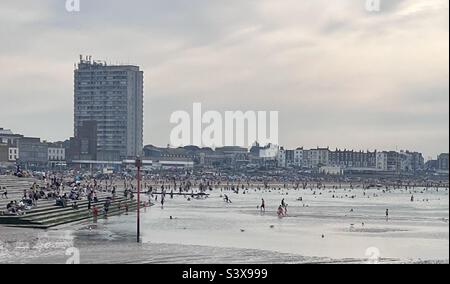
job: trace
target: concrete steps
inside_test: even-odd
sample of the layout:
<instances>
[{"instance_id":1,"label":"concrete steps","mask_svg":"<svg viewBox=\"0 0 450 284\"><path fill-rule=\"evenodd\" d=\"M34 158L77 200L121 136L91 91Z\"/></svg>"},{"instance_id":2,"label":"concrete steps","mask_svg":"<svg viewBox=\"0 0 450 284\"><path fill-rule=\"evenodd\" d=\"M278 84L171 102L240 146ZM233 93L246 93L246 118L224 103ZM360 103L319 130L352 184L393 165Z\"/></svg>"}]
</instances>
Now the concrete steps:
<instances>
[{"instance_id":1,"label":"concrete steps","mask_svg":"<svg viewBox=\"0 0 450 284\"><path fill-rule=\"evenodd\" d=\"M51 210L47 212L42 212L38 215L32 216L25 215L21 216L8 216L8 221L2 223L11 227L30 228L45 229L71 223L87 220L93 220L94 218L91 211L86 209L88 205L81 207L77 210L70 208L61 212L52 212L56 210ZM126 200L114 200L109 208L108 217L119 215L125 213L125 202L128 202L129 208L129 212L134 212L137 208L137 200ZM101 219L105 217L102 211L105 200L95 204L99 210L98 219ZM5 220L0 219L0 223ZM119 203L121 204L119 209Z\"/></svg>"},{"instance_id":2,"label":"concrete steps","mask_svg":"<svg viewBox=\"0 0 450 284\"><path fill-rule=\"evenodd\" d=\"M73 201L69 201L67 205L67 207L64 207L56 206L56 201L54 200L47 203L49 204L44 205L38 204L38 207L32 209L28 211L27 212L26 216L29 217L36 217L41 215L45 215L51 213L62 213L66 211L73 211L72 207ZM80 200L82 201L77 201L77 206L78 204L79 209L86 208L87 210L88 205L88 201L86 200ZM107 196L105 195L106 196L101 196L98 203L92 203L92 205L105 204L103 203L107 200Z\"/></svg>"},{"instance_id":3,"label":"concrete steps","mask_svg":"<svg viewBox=\"0 0 450 284\"><path fill-rule=\"evenodd\" d=\"M44 182L31 178L18 178L14 176L0 176L0 211L3 211L6 207L7 204L11 201L17 200L17 201L22 199L24 190L29 190L35 181L39 186L44 186ZM6 187L8 194L8 199L2 198L3 191L3 187Z\"/></svg>"},{"instance_id":4,"label":"concrete steps","mask_svg":"<svg viewBox=\"0 0 450 284\"><path fill-rule=\"evenodd\" d=\"M72 201L68 202L67 207L63 208L57 205L55 200L40 200L37 207L30 210L26 211L24 215L16 216L0 216L0 223L10 227L23 228L46 229L62 225L84 221L93 220L92 212L88 208L88 200L77 201L78 209L72 209ZM22 198L24 189L28 190L35 181L32 179L12 177L13 176L0 176L0 187L7 186L9 200L4 199L0 199L0 211L6 210L6 205L12 200L19 200ZM109 208L108 217L119 215L125 213L125 204L128 204L128 209L130 213L136 211L137 207L137 201L127 199L119 192L113 201L111 199L111 204ZM103 209L106 201L110 194L101 192L97 194L99 202L91 204L91 208L95 205L99 209L98 219L104 218ZM4 191L0 190L0 195Z\"/></svg>"}]
</instances>

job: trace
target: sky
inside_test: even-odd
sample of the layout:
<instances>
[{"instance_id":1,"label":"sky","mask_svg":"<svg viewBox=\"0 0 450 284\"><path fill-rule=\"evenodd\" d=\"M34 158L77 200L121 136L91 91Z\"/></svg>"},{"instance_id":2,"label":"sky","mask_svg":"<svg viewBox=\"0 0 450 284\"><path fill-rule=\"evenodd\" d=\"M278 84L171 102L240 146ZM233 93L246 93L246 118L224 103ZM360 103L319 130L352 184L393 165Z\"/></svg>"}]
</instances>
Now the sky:
<instances>
[{"instance_id":1,"label":"sky","mask_svg":"<svg viewBox=\"0 0 450 284\"><path fill-rule=\"evenodd\" d=\"M394 150L406 149L423 152L427 158L449 150L449 0L381 0L379 12L366 11L366 0L129 0L81 0L80 12L68 13L65 0L1 0L0 5L0 127L11 129L17 133L53 141L65 140L73 135L73 71L80 54L89 55L98 60L139 65L145 73L144 144L167 145L174 125L168 120L174 111L184 110L192 113L192 103L201 102L204 110L231 111L279 111L279 142L288 148L303 146L307 148L324 147L361 150Z\"/></svg>"}]
</instances>

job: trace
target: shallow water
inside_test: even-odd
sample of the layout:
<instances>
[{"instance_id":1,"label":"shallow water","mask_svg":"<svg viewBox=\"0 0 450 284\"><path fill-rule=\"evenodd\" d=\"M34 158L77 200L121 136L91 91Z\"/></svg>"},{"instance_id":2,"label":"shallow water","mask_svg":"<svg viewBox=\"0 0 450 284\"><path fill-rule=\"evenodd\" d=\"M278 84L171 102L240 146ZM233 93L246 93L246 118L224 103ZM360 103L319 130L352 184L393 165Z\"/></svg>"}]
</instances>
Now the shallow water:
<instances>
[{"instance_id":1,"label":"shallow water","mask_svg":"<svg viewBox=\"0 0 450 284\"><path fill-rule=\"evenodd\" d=\"M414 193L415 202L410 202L411 192L403 190L387 193L374 189L366 191L365 197L361 190L316 190L316 195L310 190L296 190L292 189L268 192L249 190L247 194L226 193L232 201L231 205L224 202L220 191L212 192L208 199L189 201L183 197L166 198L164 209L158 204L142 211L142 245L135 244L136 214L124 215L103 220L96 224L84 223L67 226L45 232L0 228L0 262L65 262L64 248L74 246L80 249L82 262L183 263L281 263L363 261L367 259L367 249L373 247L379 251L379 257L385 260L402 262L432 260L449 260L449 196L446 190L429 190L421 193L422 189ZM275 213L283 197L288 205L288 217L279 219ZM32 240L38 244L19 249L10 241L18 236L28 242ZM265 199L267 208L264 215L257 208L261 201L261 197ZM390 211L389 221L385 217L386 208ZM297 201L297 197L303 197L303 202ZM345 196L357 195L354 199ZM343 198L332 198L332 194Z\"/></svg>"}]
</instances>

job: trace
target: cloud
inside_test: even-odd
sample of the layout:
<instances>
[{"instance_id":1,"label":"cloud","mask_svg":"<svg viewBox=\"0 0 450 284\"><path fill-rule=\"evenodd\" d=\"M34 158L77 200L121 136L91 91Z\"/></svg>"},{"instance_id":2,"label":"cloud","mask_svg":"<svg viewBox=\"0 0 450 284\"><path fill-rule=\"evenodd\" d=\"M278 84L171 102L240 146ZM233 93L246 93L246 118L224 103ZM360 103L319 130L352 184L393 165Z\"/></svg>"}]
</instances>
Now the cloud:
<instances>
[{"instance_id":1,"label":"cloud","mask_svg":"<svg viewBox=\"0 0 450 284\"><path fill-rule=\"evenodd\" d=\"M280 110L280 142L290 147L325 145L359 149L403 147L421 151L433 156L448 149L449 136L448 49L448 0L382 0L381 13L370 13L364 10L365 0L354 1L242 0L217 1L203 0L142 1L96 0L82 1L81 12L72 14L65 11L63 0L28 1L2 0L0 4L0 66L0 125L16 131L53 140L62 140L72 135L73 65L79 54L92 54L94 58L141 65L145 73L145 143L167 145L171 128L169 115L176 110L189 110L194 102L202 102L205 108L219 110Z\"/></svg>"}]
</instances>

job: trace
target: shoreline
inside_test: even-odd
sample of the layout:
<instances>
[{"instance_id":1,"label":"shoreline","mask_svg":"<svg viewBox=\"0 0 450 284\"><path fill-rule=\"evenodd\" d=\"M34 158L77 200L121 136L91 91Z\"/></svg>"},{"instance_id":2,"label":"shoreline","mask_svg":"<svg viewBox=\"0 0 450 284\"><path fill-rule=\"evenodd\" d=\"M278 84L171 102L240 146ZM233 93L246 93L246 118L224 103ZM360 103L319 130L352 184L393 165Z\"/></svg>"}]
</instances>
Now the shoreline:
<instances>
[{"instance_id":1,"label":"shoreline","mask_svg":"<svg viewBox=\"0 0 450 284\"><path fill-rule=\"evenodd\" d=\"M80 251L81 263L90 264L117 264L121 263L130 264L208 264L212 263L217 264L286 264L290 265L303 264L367 264L371 262L363 258L351 258L335 259L331 258L302 256L297 254L289 254L270 250L250 249L244 249L233 247L228 247L163 243L150 243L136 244L130 239L126 241L106 241L96 240L89 243L78 243ZM28 257L18 260L14 258L24 249L19 247L15 252L11 250L6 251L9 257L5 255L5 251L0 240L0 263L7 264L17 263L26 264L42 263L51 264L63 264L68 259L64 252L72 244L61 238L61 246L56 245L50 248L34 248ZM380 258L375 264L449 264L449 259L408 259ZM52 229L53 233L64 231L66 229ZM5 227L0 226L2 233ZM4 239L3 233L0 239Z\"/></svg>"}]
</instances>

